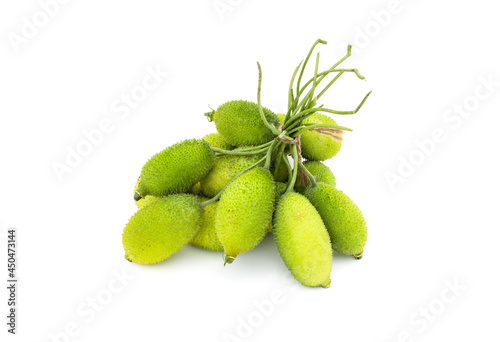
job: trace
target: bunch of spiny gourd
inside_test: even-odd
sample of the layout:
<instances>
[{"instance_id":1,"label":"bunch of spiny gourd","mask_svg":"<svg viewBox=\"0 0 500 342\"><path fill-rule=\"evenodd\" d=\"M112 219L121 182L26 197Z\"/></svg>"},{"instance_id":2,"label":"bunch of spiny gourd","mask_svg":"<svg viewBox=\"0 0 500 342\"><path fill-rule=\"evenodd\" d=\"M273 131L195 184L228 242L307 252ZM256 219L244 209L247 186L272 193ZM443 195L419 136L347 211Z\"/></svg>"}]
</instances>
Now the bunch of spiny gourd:
<instances>
[{"instance_id":1,"label":"bunch of spiny gourd","mask_svg":"<svg viewBox=\"0 0 500 342\"><path fill-rule=\"evenodd\" d=\"M125 227L122 238L126 259L139 264L154 264L163 261L178 251L187 243L210 250L224 252L224 264L233 262L238 255L256 247L268 233L272 233L279 252L285 264L295 278L306 286L329 286L333 251L361 259L367 236L366 222L360 210L352 200L336 187L335 178L331 170L322 162L335 156L341 147L343 133L351 129L339 125L326 114L354 114L359 110L370 93L368 93L356 109L351 111L338 111L318 106L317 101L343 73L352 73L364 80L356 69L342 69L338 67L350 54L350 45L346 55L326 71L318 72L319 52L316 56L314 75L301 86L301 82L305 67L316 45L327 43L319 39L313 45L304 62L299 64L293 74L288 92L288 109L286 114L276 114L261 105L260 96L262 73L259 65L257 103L240 100L230 101L205 114L218 130L200 139L186 140L173 145L152 156L144 165L134 191L134 198L139 209L130 219ZM329 74L335 76L319 91L319 87Z\"/></svg>"}]
</instances>

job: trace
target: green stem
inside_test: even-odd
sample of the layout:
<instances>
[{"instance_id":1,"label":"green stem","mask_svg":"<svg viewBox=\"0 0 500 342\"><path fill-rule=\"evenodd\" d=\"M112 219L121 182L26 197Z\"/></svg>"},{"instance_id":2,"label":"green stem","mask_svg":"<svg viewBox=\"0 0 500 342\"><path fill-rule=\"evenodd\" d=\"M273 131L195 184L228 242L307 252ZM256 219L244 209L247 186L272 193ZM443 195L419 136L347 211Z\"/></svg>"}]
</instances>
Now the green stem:
<instances>
[{"instance_id":1,"label":"green stem","mask_svg":"<svg viewBox=\"0 0 500 342\"><path fill-rule=\"evenodd\" d=\"M364 80L365 80L365 77L360 74L358 70L359 69L333 69L332 72L351 72L355 73L355 74L359 79Z\"/></svg>"},{"instance_id":2,"label":"green stem","mask_svg":"<svg viewBox=\"0 0 500 342\"><path fill-rule=\"evenodd\" d=\"M312 129L319 128L332 128L341 130L346 131L352 131L352 129L345 127L332 124L323 124L317 123L319 124L304 124L301 126L291 129L289 133L294 135L297 136L302 134Z\"/></svg>"},{"instance_id":3,"label":"green stem","mask_svg":"<svg viewBox=\"0 0 500 342\"><path fill-rule=\"evenodd\" d=\"M300 97L307 88L310 83L314 82L314 78L309 79L300 91L297 96L294 100L292 104L294 114L295 114L300 106L297 106L298 100L299 102ZM317 74L317 76L321 76L317 79L316 86L318 86L325 77L333 71L331 68L327 70ZM310 92L310 91L305 95L307 96Z\"/></svg>"},{"instance_id":4,"label":"green stem","mask_svg":"<svg viewBox=\"0 0 500 342\"><path fill-rule=\"evenodd\" d=\"M280 144L280 149L278 153L278 156L275 163L274 175L273 175L275 179L277 177L279 168L280 168L282 160L281 156L282 156L286 147L286 144Z\"/></svg>"},{"instance_id":5,"label":"green stem","mask_svg":"<svg viewBox=\"0 0 500 342\"><path fill-rule=\"evenodd\" d=\"M329 74L333 72L337 72L345 70L343 69L335 69L335 68L348 58L351 56L351 45L348 45L347 52L347 54L330 68L316 75L321 77L317 80L317 85ZM309 84L312 82L314 82L314 78L310 78L305 84L299 91L299 87L297 87L297 95L294 104L296 104L296 103ZM358 70L356 69L345 69L354 72ZM361 76L357 72L358 77Z\"/></svg>"},{"instance_id":6,"label":"green stem","mask_svg":"<svg viewBox=\"0 0 500 342\"><path fill-rule=\"evenodd\" d=\"M297 145L294 144L292 148L292 154L294 162L294 167L291 179L289 179L289 183L285 193L291 192L293 191L297 176L298 172L298 164L299 164L298 160Z\"/></svg>"},{"instance_id":7,"label":"green stem","mask_svg":"<svg viewBox=\"0 0 500 342\"><path fill-rule=\"evenodd\" d=\"M261 91L262 75L262 71L259 63L257 62L258 67L259 71L258 90L257 99L259 111L261 118L266 126L276 135L280 135L280 131L275 127L268 122L263 111L261 103Z\"/></svg>"},{"instance_id":8,"label":"green stem","mask_svg":"<svg viewBox=\"0 0 500 342\"><path fill-rule=\"evenodd\" d=\"M292 119L293 121L293 116L295 116L299 110L299 109L304 108L304 106L313 96L313 89L310 89L308 92L298 105L294 109L292 112L292 113L291 117L289 121L287 121L287 125ZM284 126L286 126L285 124Z\"/></svg>"},{"instance_id":9,"label":"green stem","mask_svg":"<svg viewBox=\"0 0 500 342\"><path fill-rule=\"evenodd\" d=\"M220 155L235 155L244 156L251 155L255 155L263 153L267 151L267 148L263 148L256 150L243 150L245 151L237 150L227 150L211 147L212 151Z\"/></svg>"},{"instance_id":10,"label":"green stem","mask_svg":"<svg viewBox=\"0 0 500 342\"><path fill-rule=\"evenodd\" d=\"M317 78L319 62L319 58L320 54L318 53L317 53L315 66L314 75L313 79L314 79L312 87L312 93L311 97L308 102L308 104L304 107L306 108L310 108L314 107L316 100L314 100L314 94L317 84Z\"/></svg>"},{"instance_id":11,"label":"green stem","mask_svg":"<svg viewBox=\"0 0 500 342\"><path fill-rule=\"evenodd\" d=\"M342 71L338 73L328 84L318 95L317 98L319 99L331 86L334 83L341 77L344 72L345 71Z\"/></svg>"},{"instance_id":12,"label":"green stem","mask_svg":"<svg viewBox=\"0 0 500 342\"><path fill-rule=\"evenodd\" d=\"M260 164L265 161L266 157L264 157L260 159L260 160L246 168L241 171L230 180L222 189L219 193L209 200L204 202L200 204L201 208L204 208L218 200L224 191L228 186L231 183L237 178L243 174L244 173L259 165Z\"/></svg>"},{"instance_id":13,"label":"green stem","mask_svg":"<svg viewBox=\"0 0 500 342\"><path fill-rule=\"evenodd\" d=\"M326 112L334 114L344 115L348 115L355 114L359 111L371 93L371 91L367 93L367 94L363 99L356 109L351 111L339 111L326 108L322 108L320 107L303 110L291 118L284 129L288 129L292 122L299 120L301 121L307 117L315 113L316 112Z\"/></svg>"},{"instance_id":14,"label":"green stem","mask_svg":"<svg viewBox=\"0 0 500 342\"><path fill-rule=\"evenodd\" d=\"M204 114L207 118L208 121L211 122L213 121L213 114L216 112L213 110L210 112L205 112Z\"/></svg>"},{"instance_id":15,"label":"green stem","mask_svg":"<svg viewBox=\"0 0 500 342\"><path fill-rule=\"evenodd\" d=\"M317 184L316 177L301 163L299 163L299 167L306 173L309 178L311 182L312 186L316 186Z\"/></svg>"},{"instance_id":16,"label":"green stem","mask_svg":"<svg viewBox=\"0 0 500 342\"><path fill-rule=\"evenodd\" d=\"M308 61L313 51L317 44L321 43L326 45L327 43L326 41L319 39L313 44L306 58L301 70L299 77L297 81L297 97L299 97L299 92L301 79Z\"/></svg>"},{"instance_id":17,"label":"green stem","mask_svg":"<svg viewBox=\"0 0 500 342\"><path fill-rule=\"evenodd\" d=\"M282 154L281 156L287 168L288 174L288 179L291 179L293 174L292 172L292 168L291 167L288 159L285 154Z\"/></svg>"},{"instance_id":18,"label":"green stem","mask_svg":"<svg viewBox=\"0 0 500 342\"><path fill-rule=\"evenodd\" d=\"M351 45L348 45L347 50L348 50L346 55L332 66L331 68L318 74L318 76L321 76L317 82L318 85L327 75L336 70L335 68L348 58L351 56ZM298 91L299 87L297 87L297 98L301 97L300 96L305 90L310 83L314 81L314 78L311 78L311 79L307 81L305 85L299 90Z\"/></svg>"},{"instance_id":19,"label":"green stem","mask_svg":"<svg viewBox=\"0 0 500 342\"><path fill-rule=\"evenodd\" d=\"M270 146L272 144L272 140L268 142L261 145L256 146L238 147L237 150L240 151L248 151L260 149Z\"/></svg>"},{"instance_id":20,"label":"green stem","mask_svg":"<svg viewBox=\"0 0 500 342\"><path fill-rule=\"evenodd\" d=\"M292 105L294 101L293 88L293 84L297 73L303 61L302 60L296 68L293 74L290 82L289 91L288 108L289 108L285 118L285 122L288 120L291 114L292 108L293 110Z\"/></svg>"},{"instance_id":21,"label":"green stem","mask_svg":"<svg viewBox=\"0 0 500 342\"><path fill-rule=\"evenodd\" d=\"M338 72L338 73L334 78L320 93L317 97L318 100L331 86L334 83L338 80L343 73L347 72L351 72L355 73L358 78L364 81L365 77L360 74L358 70L359 69L330 69L329 72Z\"/></svg>"},{"instance_id":22,"label":"green stem","mask_svg":"<svg viewBox=\"0 0 500 342\"><path fill-rule=\"evenodd\" d=\"M266 156L266 160L265 162L264 169L269 170L271 165L271 161L272 153L279 143L277 141L273 140L273 142L271 146L268 149Z\"/></svg>"}]
</instances>

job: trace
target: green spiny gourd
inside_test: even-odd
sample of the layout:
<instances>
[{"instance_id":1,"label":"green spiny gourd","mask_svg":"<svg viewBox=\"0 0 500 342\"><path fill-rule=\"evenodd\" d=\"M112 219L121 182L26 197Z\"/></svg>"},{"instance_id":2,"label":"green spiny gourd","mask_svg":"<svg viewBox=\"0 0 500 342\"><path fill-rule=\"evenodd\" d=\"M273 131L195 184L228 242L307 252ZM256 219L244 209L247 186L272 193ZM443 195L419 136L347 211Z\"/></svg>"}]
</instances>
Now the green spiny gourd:
<instances>
[{"instance_id":1,"label":"green spiny gourd","mask_svg":"<svg viewBox=\"0 0 500 342\"><path fill-rule=\"evenodd\" d=\"M316 208L321 216L330 235L333 248L335 251L342 254L351 255L358 259L362 257L363 250L367 239L367 226L363 214L353 201L341 191L328 184L323 183L319 183L315 186L311 186L305 191L305 195Z\"/></svg>"},{"instance_id":2,"label":"green spiny gourd","mask_svg":"<svg viewBox=\"0 0 500 342\"><path fill-rule=\"evenodd\" d=\"M258 105L253 102L241 100L233 100L225 103L219 106L215 112L211 113L211 118L215 123L217 130L228 143L234 146L255 145L263 144L273 139L274 135L270 129L265 125L261 118ZM279 121L276 115L267 108L263 108L264 114L269 124L279 126Z\"/></svg>"},{"instance_id":3,"label":"green spiny gourd","mask_svg":"<svg viewBox=\"0 0 500 342\"><path fill-rule=\"evenodd\" d=\"M208 142L212 147L227 150L231 150L235 147L226 142L222 136L218 133L211 133L206 135L202 138L202 139Z\"/></svg>"},{"instance_id":4,"label":"green spiny gourd","mask_svg":"<svg viewBox=\"0 0 500 342\"><path fill-rule=\"evenodd\" d=\"M303 157L309 160L314 160L323 161L331 158L337 154L341 147L341 141L334 140L331 136L312 131L307 131L301 135L301 151ZM337 123L331 118L325 115L317 113L315 113L303 120L303 124L313 123L330 124L337 125Z\"/></svg>"},{"instance_id":5,"label":"green spiny gourd","mask_svg":"<svg viewBox=\"0 0 500 342\"><path fill-rule=\"evenodd\" d=\"M259 156L249 156L227 155L216 157L216 162L214 167L201 182L201 192L208 197L213 197L217 195L230 180L240 172L251 165L256 163L261 157Z\"/></svg>"},{"instance_id":6,"label":"green spiny gourd","mask_svg":"<svg viewBox=\"0 0 500 342\"><path fill-rule=\"evenodd\" d=\"M329 184L335 187L336 185L336 181L335 177L333 173L326 165L319 161L307 161L303 163L303 164L312 175L316 177L316 182L321 182ZM307 186L299 185L299 181L297 181L295 186L295 190L300 193L304 192Z\"/></svg>"},{"instance_id":7,"label":"green spiny gourd","mask_svg":"<svg viewBox=\"0 0 500 342\"><path fill-rule=\"evenodd\" d=\"M331 283L330 276L332 264L332 248L329 235L321 218L314 206L303 195L292 192L288 192L280 198L274 217L273 224L273 228L274 238L279 252L285 264L295 278L304 285L313 287L318 286L328 287Z\"/></svg>"},{"instance_id":8,"label":"green spiny gourd","mask_svg":"<svg viewBox=\"0 0 500 342\"><path fill-rule=\"evenodd\" d=\"M126 259L133 262L141 264L154 264L162 261L174 254L192 239L197 233L201 227L203 211L196 197L192 195L181 194L164 197L137 211L130 219L124 229L122 240Z\"/></svg>"},{"instance_id":9,"label":"green spiny gourd","mask_svg":"<svg viewBox=\"0 0 500 342\"><path fill-rule=\"evenodd\" d=\"M223 248L216 234L215 227L215 215L218 203L217 201L210 204L204 208L203 219L201 227L197 234L190 242L192 245L209 250L216 251L223 251ZM209 199L202 197L198 197L200 202L204 202Z\"/></svg>"},{"instance_id":10,"label":"green spiny gourd","mask_svg":"<svg viewBox=\"0 0 500 342\"><path fill-rule=\"evenodd\" d=\"M170 194L187 192L209 172L213 167L215 163L215 156L210 147L209 143L204 140L190 139L173 145L152 156L144 165L141 172L140 181L134 196L136 200L147 195L160 196L165 196Z\"/></svg>"},{"instance_id":11,"label":"green spiny gourd","mask_svg":"<svg viewBox=\"0 0 500 342\"><path fill-rule=\"evenodd\" d=\"M229 184L222 194L217 208L215 222L216 232L220 242L224 248L225 258L225 262L230 263L240 254L248 251L252 249L260 243L266 234L274 210L275 188L274 182L270 173L259 166L244 173Z\"/></svg>"}]
</instances>

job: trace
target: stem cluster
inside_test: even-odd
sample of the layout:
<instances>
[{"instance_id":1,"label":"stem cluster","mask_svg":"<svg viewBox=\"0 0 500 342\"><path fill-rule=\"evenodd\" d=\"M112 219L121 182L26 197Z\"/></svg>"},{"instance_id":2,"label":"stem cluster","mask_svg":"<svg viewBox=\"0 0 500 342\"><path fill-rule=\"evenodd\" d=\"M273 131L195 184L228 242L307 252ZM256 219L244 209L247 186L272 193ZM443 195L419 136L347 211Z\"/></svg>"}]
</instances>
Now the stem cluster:
<instances>
[{"instance_id":1,"label":"stem cluster","mask_svg":"<svg viewBox=\"0 0 500 342\"><path fill-rule=\"evenodd\" d=\"M265 116L261 102L261 94L262 72L260 64L257 62L259 74L257 100L260 116L265 125L272 131L275 136L274 140L261 145L231 150L212 148L216 155L239 155L243 156L254 155L263 155L262 159L237 174L228 184L245 172L260 165L269 170L274 162L275 171L279 169L281 164L285 163L289 174L287 192L293 191L299 172L303 172L309 179L312 184L316 184L314 177L301 162L300 149L300 135L312 129L325 128L346 131L351 131L350 128L331 124L311 123L303 123L303 120L317 112L322 112L341 115L348 115L357 113L366 101L371 92L367 93L360 103L353 111L342 111L325 108L321 105L317 105L318 101L325 93L343 74L348 72L353 73L360 79L365 80L357 69L342 69L337 67L351 55L351 45L348 46L346 55L326 70L318 72L320 53L316 54L314 70L314 75L301 86L301 82L307 64L317 44L327 44L319 38L312 46L305 60L300 62L293 73L288 91L288 107L284 122L280 127L276 127L268 122ZM323 80L330 74L336 74L318 93L319 87ZM289 149L293 162L293 170L288 160L287 144L291 147ZM202 203L207 205L218 199L224 190L224 187L219 194L209 201Z\"/></svg>"}]
</instances>

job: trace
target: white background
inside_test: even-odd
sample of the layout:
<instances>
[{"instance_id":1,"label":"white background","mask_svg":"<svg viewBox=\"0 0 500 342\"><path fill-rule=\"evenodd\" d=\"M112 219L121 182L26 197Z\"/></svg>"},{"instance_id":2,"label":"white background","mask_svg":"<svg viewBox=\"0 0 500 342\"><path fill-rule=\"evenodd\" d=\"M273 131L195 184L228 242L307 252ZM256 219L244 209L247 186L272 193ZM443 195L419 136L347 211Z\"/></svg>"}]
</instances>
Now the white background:
<instances>
[{"instance_id":1,"label":"white background","mask_svg":"<svg viewBox=\"0 0 500 342\"><path fill-rule=\"evenodd\" d=\"M0 45L0 138L2 195L0 199L1 340L50 341L49 334L58 335L57 341L232 341L320 340L325 341L498 341L500 282L498 274L499 205L498 120L500 101L500 85L495 84L488 93L479 79L500 81L500 61L498 8L493 1L400 1L395 12L390 1L305 1L221 0L231 8L219 16L212 1L69 1L29 38L16 46L11 41L42 9L36 0L4 1L0 6L2 38ZM343 56L348 42L357 49L343 67L357 67L367 80L362 82L349 73L343 76L322 99L327 107L345 110L353 109L369 89L374 93L356 116L335 117L340 124L351 127L338 156L327 162L337 176L337 184L364 210L370 234L362 261L335 254L330 289L297 287L280 258L271 236L254 250L238 257L235 263L223 268L222 255L188 246L161 265L146 267L125 262L121 242L122 228L136 209L131 194L142 165L151 155L176 142L216 131L202 114L225 101L235 99L256 100L257 60L263 67L263 104L277 112L285 111L290 74L318 37L330 43L320 47L322 70ZM10 226L18 229L19 326L16 338L6 333L6 231ZM97 129L102 119L111 120L114 130L103 135L102 142L59 180L54 171L54 163L66 164L67 150L86 140L82 132ZM111 106L142 83L150 67L170 72L124 119ZM437 128L446 137L423 154L415 142L430 139ZM276 296L282 298L262 320L255 303L266 303ZM99 312L90 310L86 300L99 297ZM392 188L386 179L389 173L402 178ZM114 283L115 274L124 272L132 279ZM250 331L237 331L249 320L256 326ZM468 115L462 119L457 108L466 104ZM419 165L403 170L402 159ZM69 327L75 335L68 338L59 334ZM450 282L459 284L455 292L448 290ZM109 297L109 284L117 290ZM481 101L474 96L479 86Z\"/></svg>"}]
</instances>

